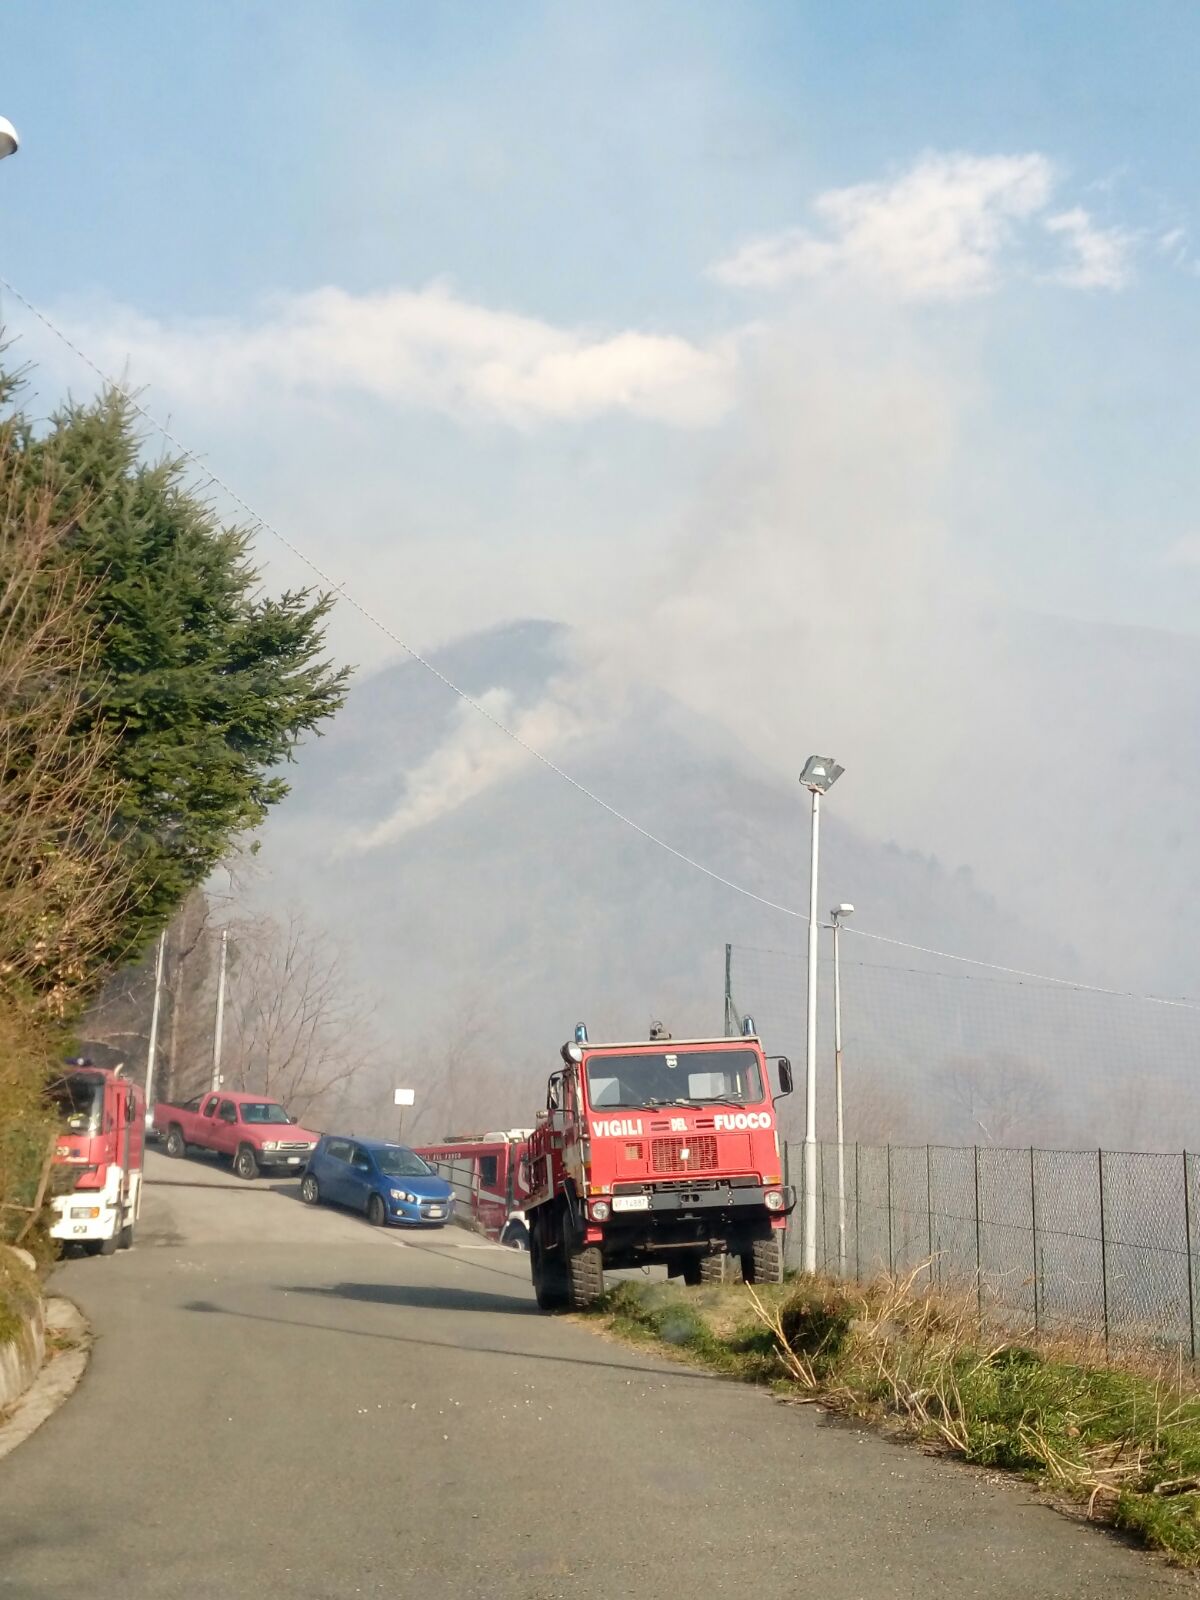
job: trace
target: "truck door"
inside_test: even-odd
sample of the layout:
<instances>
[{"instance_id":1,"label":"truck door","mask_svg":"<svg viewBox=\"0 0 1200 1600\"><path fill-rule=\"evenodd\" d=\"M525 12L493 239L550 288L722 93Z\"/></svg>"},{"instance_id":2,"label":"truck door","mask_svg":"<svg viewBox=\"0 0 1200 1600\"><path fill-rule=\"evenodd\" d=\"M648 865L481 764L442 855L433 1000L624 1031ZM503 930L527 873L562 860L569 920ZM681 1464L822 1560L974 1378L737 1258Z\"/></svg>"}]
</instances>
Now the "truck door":
<instances>
[{"instance_id":1,"label":"truck door","mask_svg":"<svg viewBox=\"0 0 1200 1600\"><path fill-rule=\"evenodd\" d=\"M213 1148L223 1154L232 1156L235 1152L239 1141L238 1118L237 1108L232 1101L222 1099L212 1125Z\"/></svg>"}]
</instances>

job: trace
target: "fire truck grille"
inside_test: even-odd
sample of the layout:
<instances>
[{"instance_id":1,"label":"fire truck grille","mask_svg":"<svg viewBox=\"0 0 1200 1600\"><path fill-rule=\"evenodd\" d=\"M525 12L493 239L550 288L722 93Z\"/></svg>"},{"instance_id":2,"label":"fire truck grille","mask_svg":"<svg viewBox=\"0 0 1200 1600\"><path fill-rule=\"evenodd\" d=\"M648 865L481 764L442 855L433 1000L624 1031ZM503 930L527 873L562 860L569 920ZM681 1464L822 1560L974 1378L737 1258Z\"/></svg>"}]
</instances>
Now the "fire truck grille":
<instances>
[{"instance_id":1,"label":"fire truck grille","mask_svg":"<svg viewBox=\"0 0 1200 1600\"><path fill-rule=\"evenodd\" d=\"M711 1169L717 1166L717 1142L714 1136L687 1137L656 1138L651 1141L651 1168L654 1173L683 1172Z\"/></svg>"}]
</instances>

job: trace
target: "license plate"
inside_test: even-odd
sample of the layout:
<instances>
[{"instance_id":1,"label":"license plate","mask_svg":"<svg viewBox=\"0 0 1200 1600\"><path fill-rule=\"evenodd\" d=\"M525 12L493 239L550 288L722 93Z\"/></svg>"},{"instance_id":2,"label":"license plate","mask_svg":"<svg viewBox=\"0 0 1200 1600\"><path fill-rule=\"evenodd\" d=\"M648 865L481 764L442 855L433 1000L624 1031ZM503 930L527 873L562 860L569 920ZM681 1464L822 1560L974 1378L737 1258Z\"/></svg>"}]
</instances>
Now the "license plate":
<instances>
[{"instance_id":1,"label":"license plate","mask_svg":"<svg viewBox=\"0 0 1200 1600\"><path fill-rule=\"evenodd\" d=\"M625 1195L613 1197L612 1206L614 1212L622 1212L645 1211L649 1209L649 1195Z\"/></svg>"},{"instance_id":2,"label":"license plate","mask_svg":"<svg viewBox=\"0 0 1200 1600\"><path fill-rule=\"evenodd\" d=\"M299 1164L300 1160L300 1156L289 1156L287 1159L289 1164Z\"/></svg>"},{"instance_id":3,"label":"license plate","mask_svg":"<svg viewBox=\"0 0 1200 1600\"><path fill-rule=\"evenodd\" d=\"M428 1208L428 1216L432 1218L437 1217L442 1217L444 1214L444 1208L439 1206L432 1206Z\"/></svg>"}]
</instances>

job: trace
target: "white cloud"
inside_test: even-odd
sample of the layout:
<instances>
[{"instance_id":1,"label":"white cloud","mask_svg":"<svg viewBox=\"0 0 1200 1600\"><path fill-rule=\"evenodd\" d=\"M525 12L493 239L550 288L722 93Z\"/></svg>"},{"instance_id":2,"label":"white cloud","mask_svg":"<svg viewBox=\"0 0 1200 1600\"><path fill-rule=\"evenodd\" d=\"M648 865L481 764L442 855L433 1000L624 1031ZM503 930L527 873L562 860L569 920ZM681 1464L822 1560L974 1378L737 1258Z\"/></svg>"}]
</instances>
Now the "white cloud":
<instances>
[{"instance_id":1,"label":"white cloud","mask_svg":"<svg viewBox=\"0 0 1200 1600\"><path fill-rule=\"evenodd\" d=\"M440 283L418 290L394 289L362 296L331 287L276 300L261 321L162 322L124 310L67 322L69 330L106 370L129 369L131 379L182 401L233 411L259 406L265 398L326 401L331 395L357 393L385 402L525 426L542 419L577 421L619 412L684 427L707 426L722 417L731 400L735 361L731 343L707 349L675 335L629 331L597 335L469 302Z\"/></svg>"},{"instance_id":2,"label":"white cloud","mask_svg":"<svg viewBox=\"0 0 1200 1600\"><path fill-rule=\"evenodd\" d=\"M1124 229L1098 227L1084 207L1075 207L1047 218L1043 224L1049 233L1062 238L1071 251L1071 259L1053 274L1053 280L1070 287L1120 289L1128 282L1130 274L1129 257L1133 242L1132 236Z\"/></svg>"},{"instance_id":3,"label":"white cloud","mask_svg":"<svg viewBox=\"0 0 1200 1600\"><path fill-rule=\"evenodd\" d=\"M1047 206L1054 186L1051 164L1042 154L980 157L963 154L928 154L897 179L826 191L812 207L824 226L819 234L800 227L749 242L711 270L718 280L739 287L779 288L801 279L850 278L913 300L955 298L983 292L996 284L1004 251L1013 238L1016 225L1036 215Z\"/></svg>"},{"instance_id":4,"label":"white cloud","mask_svg":"<svg viewBox=\"0 0 1200 1600\"><path fill-rule=\"evenodd\" d=\"M1176 539L1164 550L1160 559L1162 565L1170 568L1200 570L1200 535L1190 534Z\"/></svg>"}]
</instances>

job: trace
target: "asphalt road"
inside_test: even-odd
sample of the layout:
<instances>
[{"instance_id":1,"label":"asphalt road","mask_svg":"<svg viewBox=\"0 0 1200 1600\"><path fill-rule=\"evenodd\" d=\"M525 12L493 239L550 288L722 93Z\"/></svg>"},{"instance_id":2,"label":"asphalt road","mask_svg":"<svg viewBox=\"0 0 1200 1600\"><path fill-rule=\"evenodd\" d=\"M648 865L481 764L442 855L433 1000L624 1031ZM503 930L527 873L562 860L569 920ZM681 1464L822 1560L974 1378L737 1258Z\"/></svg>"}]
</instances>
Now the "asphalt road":
<instances>
[{"instance_id":1,"label":"asphalt road","mask_svg":"<svg viewBox=\"0 0 1200 1600\"><path fill-rule=\"evenodd\" d=\"M1179 1590L1171 1574L1109 1536L1038 1505L1026 1491L748 1390L612 1344L573 1322L534 1311L523 1257L485 1246L461 1230L421 1235L374 1231L356 1217L301 1206L294 1184L242 1184L210 1165L152 1157L139 1242L129 1254L67 1262L54 1285L82 1306L98 1336L90 1368L74 1398L0 1466L0 1599L215 1600L244 1594L302 1600L387 1596L397 1600L682 1600L682 1596L850 1600L987 1596L989 1600L1123 1600Z\"/></svg>"}]
</instances>

